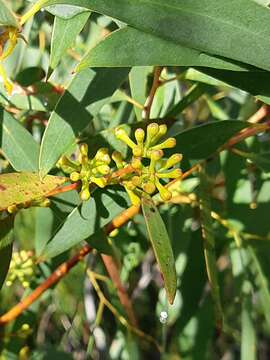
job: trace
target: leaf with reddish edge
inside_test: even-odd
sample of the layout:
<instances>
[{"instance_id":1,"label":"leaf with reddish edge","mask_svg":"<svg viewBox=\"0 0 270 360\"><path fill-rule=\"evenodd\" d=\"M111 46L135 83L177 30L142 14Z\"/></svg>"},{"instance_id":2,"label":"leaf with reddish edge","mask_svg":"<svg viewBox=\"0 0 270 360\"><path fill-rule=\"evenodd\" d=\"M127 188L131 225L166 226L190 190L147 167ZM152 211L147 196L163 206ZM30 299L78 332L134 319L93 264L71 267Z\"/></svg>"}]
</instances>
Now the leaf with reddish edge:
<instances>
[{"instance_id":1,"label":"leaf with reddish edge","mask_svg":"<svg viewBox=\"0 0 270 360\"><path fill-rule=\"evenodd\" d=\"M52 191L67 181L67 178L63 177L47 175L42 180L37 173L23 172L21 173L9 173L0 175L0 211L6 210L9 206L18 205L26 203L43 198Z\"/></svg>"}]
</instances>

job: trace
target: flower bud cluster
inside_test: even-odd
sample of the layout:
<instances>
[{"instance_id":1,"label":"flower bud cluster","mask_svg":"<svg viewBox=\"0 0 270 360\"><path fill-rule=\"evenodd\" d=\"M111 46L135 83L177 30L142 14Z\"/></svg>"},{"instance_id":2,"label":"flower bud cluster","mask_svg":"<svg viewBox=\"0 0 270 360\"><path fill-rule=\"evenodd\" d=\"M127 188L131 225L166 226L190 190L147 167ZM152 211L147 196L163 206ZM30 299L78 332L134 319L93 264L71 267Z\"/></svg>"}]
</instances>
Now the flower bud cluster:
<instances>
[{"instance_id":1,"label":"flower bud cluster","mask_svg":"<svg viewBox=\"0 0 270 360\"><path fill-rule=\"evenodd\" d=\"M13 253L12 258L10 265L8 277L6 283L6 284L9 288L14 282L17 278L24 288L28 288L30 284L30 281L34 273L34 263L32 257L28 255L30 254L28 252L23 250L23 251Z\"/></svg>"},{"instance_id":2,"label":"flower bud cluster","mask_svg":"<svg viewBox=\"0 0 270 360\"><path fill-rule=\"evenodd\" d=\"M169 179L174 179L181 176L181 169L174 167L182 161L182 154L174 154L168 159L164 159L164 149L172 148L176 145L176 141L173 137L160 142L162 138L167 132L167 125L158 125L157 123L153 123L147 126L146 135L144 130L140 128L135 131L136 144L128 135L123 128L116 129L115 133L116 137L130 147L132 151L133 157L131 161L131 166L133 167L136 174L131 176L125 181L123 183L133 204L138 206L140 203L140 199L145 193L151 195L158 191L163 201L169 201L172 195L170 191L162 184Z\"/></svg>"},{"instance_id":3,"label":"flower bud cluster","mask_svg":"<svg viewBox=\"0 0 270 360\"><path fill-rule=\"evenodd\" d=\"M90 184L96 184L99 188L104 188L107 184L108 175L110 174L111 170L109 166L111 159L108 152L108 149L104 148L100 148L92 159L89 159L88 154L88 148L87 144L82 144L80 147L80 152L78 158L74 161L65 156L64 156L59 160L58 165L64 172L69 174L71 181L74 182L81 181L81 185L82 183L80 194L81 200L85 201L90 198Z\"/></svg>"},{"instance_id":4,"label":"flower bud cluster","mask_svg":"<svg viewBox=\"0 0 270 360\"><path fill-rule=\"evenodd\" d=\"M181 170L176 167L182 160L182 154L175 154L168 158L164 158L164 149L173 148L176 144L175 138L168 138L162 141L167 132L167 125L161 124L153 123L147 126L146 132L140 128L135 131L135 138L136 142L131 139L123 128L117 128L115 131L116 138L130 147L132 151L132 158L129 162L125 161L121 153L115 150L110 157L107 148L102 148L98 150L94 158L90 159L88 155L88 147L85 143L80 146L79 155L75 161L65 156L59 160L58 165L65 173L69 174L71 181L76 182L81 181L81 187L80 196L83 201L90 199L90 186L94 184L103 189L106 185L119 184L123 185L130 198L132 204L139 205L141 197L146 195L151 195L158 191L163 201L169 201L172 195L165 185L168 180L177 178L181 176ZM121 176L114 177L110 165L112 159L118 171L124 170Z\"/></svg>"}]
</instances>

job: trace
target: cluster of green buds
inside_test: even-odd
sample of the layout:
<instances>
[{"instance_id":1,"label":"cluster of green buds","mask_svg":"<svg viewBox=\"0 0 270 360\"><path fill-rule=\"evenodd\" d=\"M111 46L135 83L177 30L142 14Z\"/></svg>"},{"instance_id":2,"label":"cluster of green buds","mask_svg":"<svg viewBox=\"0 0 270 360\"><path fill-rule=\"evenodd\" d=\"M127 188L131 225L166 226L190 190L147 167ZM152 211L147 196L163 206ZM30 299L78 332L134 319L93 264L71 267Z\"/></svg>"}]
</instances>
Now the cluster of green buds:
<instances>
[{"instance_id":1,"label":"cluster of green buds","mask_svg":"<svg viewBox=\"0 0 270 360\"><path fill-rule=\"evenodd\" d=\"M6 284L9 288L17 279L19 281L24 288L28 288L30 284L31 279L34 273L34 262L32 256L32 254L30 254L26 251L22 251L13 253L8 276L6 283Z\"/></svg>"},{"instance_id":2,"label":"cluster of green buds","mask_svg":"<svg viewBox=\"0 0 270 360\"><path fill-rule=\"evenodd\" d=\"M111 159L108 152L108 149L104 148L100 148L97 152L94 158L90 159L88 155L88 148L87 144L81 144L79 151L79 155L77 159L73 160L65 156L60 159L58 163L58 167L62 169L65 173L69 174L71 182L76 182L81 181L82 186L81 187L80 196L81 200L85 201L90 198L90 186L94 184L103 189L107 184L108 175L110 174L111 170L109 166Z\"/></svg>"},{"instance_id":3,"label":"cluster of green buds","mask_svg":"<svg viewBox=\"0 0 270 360\"><path fill-rule=\"evenodd\" d=\"M160 142L160 140L167 134L167 126L163 124L151 123L147 128L146 135L144 130L140 128L135 131L135 135L136 143L131 139L123 128L116 129L115 136L129 147L131 148L133 156L131 161L131 165L134 169L135 175L133 174L123 181L125 188L128 193L132 203L135 205L139 205L141 196L145 194L151 195L158 191L163 201L167 201L171 199L172 195L171 193L162 182L165 182L169 179L174 179L181 176L181 169L174 167L182 161L182 154L173 154L169 159L164 159L164 154L163 150L175 147L177 141L172 137ZM118 168L121 166L127 166L123 163L120 162L120 155L117 153L117 163L114 156L112 156Z\"/></svg>"}]
</instances>

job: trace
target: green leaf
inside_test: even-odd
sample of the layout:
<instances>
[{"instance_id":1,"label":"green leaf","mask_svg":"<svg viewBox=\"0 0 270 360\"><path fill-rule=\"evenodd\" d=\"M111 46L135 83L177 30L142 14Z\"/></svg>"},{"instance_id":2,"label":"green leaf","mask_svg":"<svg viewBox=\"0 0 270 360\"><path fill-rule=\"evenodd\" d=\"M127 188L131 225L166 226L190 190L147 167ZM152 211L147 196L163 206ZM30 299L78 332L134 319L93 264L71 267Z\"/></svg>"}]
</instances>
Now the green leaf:
<instances>
[{"instance_id":1,"label":"green leaf","mask_svg":"<svg viewBox=\"0 0 270 360\"><path fill-rule=\"evenodd\" d=\"M76 16L86 11L87 11L87 9L76 6L68 5L57 5L53 6L50 6L45 9L55 16L61 18L65 20L71 19Z\"/></svg>"},{"instance_id":2,"label":"green leaf","mask_svg":"<svg viewBox=\"0 0 270 360\"><path fill-rule=\"evenodd\" d=\"M40 172L42 176L46 175L55 164L59 158L75 144L76 138L79 134L90 122L98 113L102 107L110 98L114 92L120 85L128 75L129 69L123 69L98 69L92 70L88 69L76 75L70 85L65 92L58 103L55 110L51 115L49 122L43 137L40 151L39 166Z\"/></svg>"},{"instance_id":3,"label":"green leaf","mask_svg":"<svg viewBox=\"0 0 270 360\"><path fill-rule=\"evenodd\" d=\"M256 332L254 324L252 317L252 295L250 289L249 283L246 283L247 293L244 297L242 301L242 305L241 324L242 328L241 349L241 360L256 360Z\"/></svg>"},{"instance_id":4,"label":"green leaf","mask_svg":"<svg viewBox=\"0 0 270 360\"><path fill-rule=\"evenodd\" d=\"M185 95L178 103L174 105L172 109L169 110L165 117L170 118L170 117L174 117L181 113L182 112L189 106L201 97L205 91L206 87L201 84L194 84Z\"/></svg>"},{"instance_id":5,"label":"green leaf","mask_svg":"<svg viewBox=\"0 0 270 360\"><path fill-rule=\"evenodd\" d=\"M185 158L190 159L194 159L198 160L207 158L212 154L228 140L234 135L250 125L246 122L234 120L227 120L223 121L211 122L207 124L194 127L190 129L186 130L174 135L177 141L177 146L172 150L175 152L179 152L183 154Z\"/></svg>"},{"instance_id":6,"label":"green leaf","mask_svg":"<svg viewBox=\"0 0 270 360\"><path fill-rule=\"evenodd\" d=\"M144 66L140 66L136 67L136 66L131 69L129 76L129 80L131 93L131 97L139 103L139 104L144 105L147 97L147 85L148 75L151 71L153 67ZM142 121L142 109L138 108L139 107L134 107L134 110L138 121ZM122 50L122 46L120 49Z\"/></svg>"},{"instance_id":7,"label":"green leaf","mask_svg":"<svg viewBox=\"0 0 270 360\"><path fill-rule=\"evenodd\" d=\"M268 282L267 278L264 273L261 265L256 253L252 247L248 245L247 250L251 260L249 266L250 272L252 273L254 284L255 282L256 287L258 290L259 299L266 321L269 328L270 325L270 294Z\"/></svg>"},{"instance_id":8,"label":"green leaf","mask_svg":"<svg viewBox=\"0 0 270 360\"><path fill-rule=\"evenodd\" d=\"M17 19L15 15L10 8L5 0L0 0L0 26L11 26L16 28L20 27L19 26Z\"/></svg>"},{"instance_id":9,"label":"green leaf","mask_svg":"<svg viewBox=\"0 0 270 360\"><path fill-rule=\"evenodd\" d=\"M63 19L59 17L55 17L52 36L51 45L50 64L50 68L54 70L57 66L67 49L71 47L75 41L77 36L81 31L86 23L90 15L89 11L85 12L82 12L69 19Z\"/></svg>"},{"instance_id":10,"label":"green leaf","mask_svg":"<svg viewBox=\"0 0 270 360\"><path fill-rule=\"evenodd\" d=\"M41 255L44 258L51 258L60 254L97 233L116 216L122 211L128 207L127 197L126 192L113 190L101 191L96 190L93 197L88 201L77 207L72 211L66 219L63 225L47 245ZM93 236L92 243L90 238L89 241L90 245L95 247L103 252L107 245L103 243L104 238L100 236L100 246Z\"/></svg>"},{"instance_id":11,"label":"green leaf","mask_svg":"<svg viewBox=\"0 0 270 360\"><path fill-rule=\"evenodd\" d=\"M38 162L39 146L28 131L16 120L7 112L0 107L0 146L5 156L9 161L14 169L18 171L37 171L38 167Z\"/></svg>"},{"instance_id":12,"label":"green leaf","mask_svg":"<svg viewBox=\"0 0 270 360\"><path fill-rule=\"evenodd\" d=\"M212 221L211 212L211 200L209 192L209 183L205 168L203 168L200 172L200 214L202 234L204 241L204 252L207 272L208 278L210 284L212 296L214 304L216 323L218 328L221 330L223 326L223 313L220 296L220 292L218 278L217 262L216 258L215 249L215 240Z\"/></svg>"},{"instance_id":13,"label":"green leaf","mask_svg":"<svg viewBox=\"0 0 270 360\"><path fill-rule=\"evenodd\" d=\"M81 6L117 19L135 28L185 46L213 55L222 56L249 64L268 70L270 69L269 61L270 55L269 37L270 33L269 25L270 17L269 9L256 3L252 0L224 0L217 4L217 0L169 0L165 1L160 0L48 0L47 5L62 3Z\"/></svg>"},{"instance_id":14,"label":"green leaf","mask_svg":"<svg viewBox=\"0 0 270 360\"><path fill-rule=\"evenodd\" d=\"M12 255L13 230L14 220L14 216L8 216L0 221L0 260L1 258L0 267L0 289L1 289L5 280L9 267Z\"/></svg>"},{"instance_id":15,"label":"green leaf","mask_svg":"<svg viewBox=\"0 0 270 360\"><path fill-rule=\"evenodd\" d=\"M221 58L214 57L191 48L183 46L156 36L138 30L127 26L127 27L116 31L109 35L96 46L88 52L77 66L76 70L80 71L88 67L101 67L103 66L110 67L161 65L202 66L232 70L240 70L245 71L245 66L238 65Z\"/></svg>"},{"instance_id":16,"label":"green leaf","mask_svg":"<svg viewBox=\"0 0 270 360\"><path fill-rule=\"evenodd\" d=\"M0 194L1 196L0 211L2 211L13 205L17 205L37 200L46 196L50 192L55 189L59 186L66 182L66 178L62 177L52 176L47 176L42 179L41 180L38 174L25 172L23 173L9 173L0 175Z\"/></svg>"},{"instance_id":17,"label":"green leaf","mask_svg":"<svg viewBox=\"0 0 270 360\"><path fill-rule=\"evenodd\" d=\"M147 228L148 233L155 255L157 261L159 265L160 270L164 280L164 284L168 299L169 303L172 304L174 300L176 293L177 285L177 281L175 265L174 257L169 237L164 223L157 208L152 200L143 198L142 201L142 207L143 213Z\"/></svg>"}]
</instances>

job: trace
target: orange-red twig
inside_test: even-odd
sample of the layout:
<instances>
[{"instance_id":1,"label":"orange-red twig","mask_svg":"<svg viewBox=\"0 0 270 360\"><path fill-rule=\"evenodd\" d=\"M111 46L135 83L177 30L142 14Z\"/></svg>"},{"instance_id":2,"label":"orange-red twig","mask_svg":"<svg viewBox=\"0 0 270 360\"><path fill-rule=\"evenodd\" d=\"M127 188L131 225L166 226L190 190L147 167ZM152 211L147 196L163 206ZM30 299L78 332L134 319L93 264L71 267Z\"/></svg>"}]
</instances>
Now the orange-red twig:
<instances>
[{"instance_id":1,"label":"orange-red twig","mask_svg":"<svg viewBox=\"0 0 270 360\"><path fill-rule=\"evenodd\" d=\"M74 256L68 261L61 264L50 276L29 295L16 305L10 310L5 314L0 317L0 325L3 325L15 319L44 293L48 289L52 287L55 284L69 272L71 268L72 268L82 259L89 253L92 251L91 246L86 245Z\"/></svg>"},{"instance_id":2,"label":"orange-red twig","mask_svg":"<svg viewBox=\"0 0 270 360\"><path fill-rule=\"evenodd\" d=\"M0 317L0 325L3 325L15 319L44 293L48 289L52 287L55 284L62 278L82 259L93 250L89 245L85 245L79 252L68 261L63 263L40 285L29 295L7 312ZM112 221L110 224L108 224L105 230L108 235L112 230L113 230L122 226L139 212L139 207L133 206L126 210ZM121 295L120 300L125 309L127 314L129 317L130 322L134 321L132 307L124 288L121 284L120 278L116 282L117 288L121 289ZM116 266L113 259L110 260L106 259L104 263L109 273L114 275L114 279L116 279L117 272L115 271ZM119 292L118 291L120 297L120 290Z\"/></svg>"}]
</instances>

